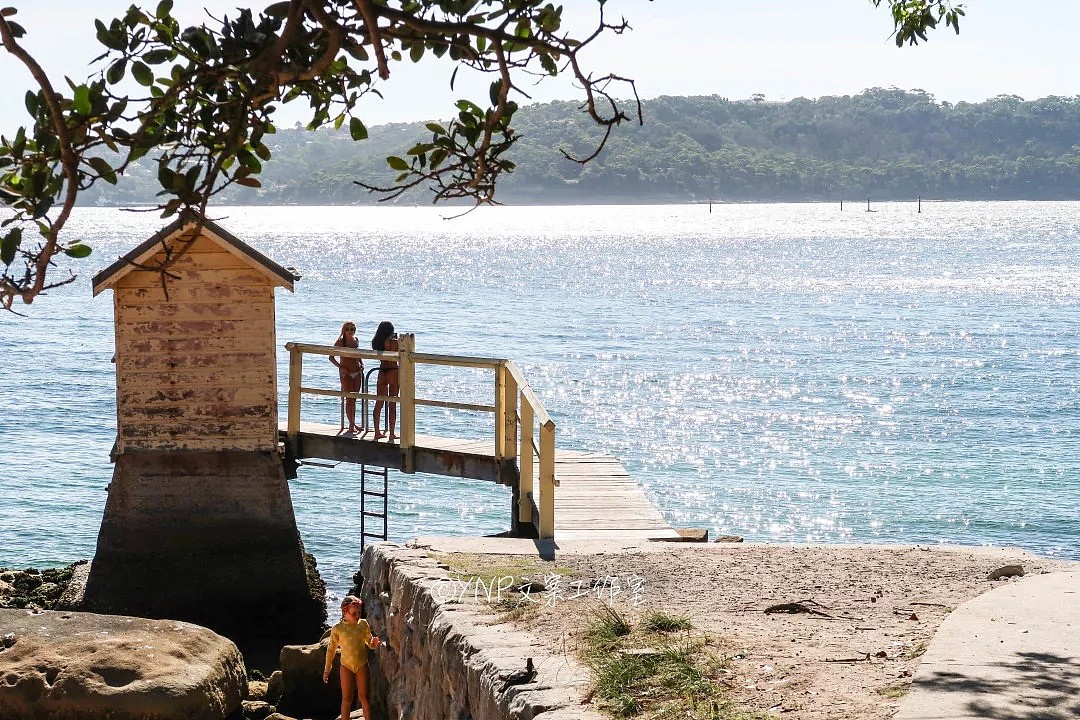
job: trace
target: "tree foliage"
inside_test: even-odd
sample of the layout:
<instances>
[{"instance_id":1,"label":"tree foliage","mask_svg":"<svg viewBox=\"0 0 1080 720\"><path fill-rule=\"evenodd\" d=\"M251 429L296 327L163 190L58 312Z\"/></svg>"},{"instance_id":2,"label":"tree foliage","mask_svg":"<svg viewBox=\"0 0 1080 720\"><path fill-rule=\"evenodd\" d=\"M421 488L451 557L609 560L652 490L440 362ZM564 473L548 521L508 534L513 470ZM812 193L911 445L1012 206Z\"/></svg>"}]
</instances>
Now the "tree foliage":
<instances>
[{"instance_id":1,"label":"tree foliage","mask_svg":"<svg viewBox=\"0 0 1080 720\"><path fill-rule=\"evenodd\" d=\"M928 39L927 33L936 27L943 21L947 27L952 27L957 34L959 33L959 19L965 15L964 6L947 0L888 0L895 27L893 38L898 48L906 44L915 45ZM870 0L876 7L880 7L882 0Z\"/></svg>"},{"instance_id":2,"label":"tree foliage","mask_svg":"<svg viewBox=\"0 0 1080 720\"><path fill-rule=\"evenodd\" d=\"M435 201L461 197L477 203L493 202L497 180L515 168L508 154L520 138L513 125L522 79L570 74L582 90L584 114L603 130L600 142L582 150L582 161L597 156L614 127L641 113L632 81L613 74L596 75L583 66L581 54L600 34L625 32L627 21L608 22L604 0L597 1L598 21L587 33L573 36L563 27L561 6L539 0L286 0L183 28L173 12L173 0L161 0L153 10L132 6L122 17L95 21L96 38L103 48L96 76L55 88L40 63L20 43L27 31L14 20L15 8L0 9L0 41L7 52L27 69L37 87L24 100L31 124L0 140L0 200L13 212L0 224L0 304L9 310L16 297L28 303L45 290L73 280L47 277L57 253L84 258L91 248L66 239L62 231L80 194L102 181L113 185L143 157L153 161L163 217L188 209L203 217L212 198L234 186L260 187L263 166L273 155L267 140L276 131L272 116L282 103L305 101L310 109L308 128L347 126L352 140L363 140L369 135L357 103L390 78L392 64L445 56L461 67L493 75L487 99L458 101L449 123L427 125L425 137L384 161L392 173L387 183L357 182L389 199L417 187L429 188ZM942 19L955 28L959 11L943 0L887 0L899 38L915 42ZM634 97L628 106L616 98L616 88Z\"/></svg>"}]
</instances>

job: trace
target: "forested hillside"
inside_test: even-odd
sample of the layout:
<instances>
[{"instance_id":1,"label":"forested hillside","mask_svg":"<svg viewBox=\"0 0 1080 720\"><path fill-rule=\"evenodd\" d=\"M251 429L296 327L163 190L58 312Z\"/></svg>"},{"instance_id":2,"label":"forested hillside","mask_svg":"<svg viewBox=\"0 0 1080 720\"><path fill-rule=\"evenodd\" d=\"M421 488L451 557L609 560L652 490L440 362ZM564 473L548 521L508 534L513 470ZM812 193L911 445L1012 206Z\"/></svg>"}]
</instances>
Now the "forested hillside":
<instances>
[{"instance_id":1,"label":"forested hillside","mask_svg":"<svg viewBox=\"0 0 1080 720\"><path fill-rule=\"evenodd\" d=\"M522 139L513 156L518 168L501 186L496 197L506 203L562 203L734 201L873 199L1080 199L1080 97L1052 97L1031 101L1008 95L979 103L939 103L922 91L871 89L856 95L775 102L703 97L663 97L645 102L645 125L617 128L602 155L584 166L565 159L559 149L581 156L590 154L599 138L570 101L522 107L514 120ZM431 135L422 122L373 127L368 140L354 144L347 131L282 129L267 139L274 156L262 176L262 189L233 188L217 202L284 204L374 203L377 199L353 183L357 179L376 185L393 177L384 160L389 154L402 156L414 143ZM113 203L153 202L156 168L149 162L131 173L135 178L87 196L87 202ZM397 202L429 202L429 195L413 193Z\"/></svg>"}]
</instances>

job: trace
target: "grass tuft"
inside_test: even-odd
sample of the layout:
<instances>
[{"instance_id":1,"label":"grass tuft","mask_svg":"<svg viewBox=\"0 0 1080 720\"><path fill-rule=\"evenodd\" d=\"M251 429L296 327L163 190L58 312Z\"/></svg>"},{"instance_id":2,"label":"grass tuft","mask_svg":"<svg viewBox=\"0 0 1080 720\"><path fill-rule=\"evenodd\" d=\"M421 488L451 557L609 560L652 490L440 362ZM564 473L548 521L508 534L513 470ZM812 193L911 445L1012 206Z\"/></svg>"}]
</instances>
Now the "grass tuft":
<instances>
[{"instance_id":1,"label":"grass tuft","mask_svg":"<svg viewBox=\"0 0 1080 720\"><path fill-rule=\"evenodd\" d=\"M602 645L611 643L620 637L629 635L632 629L628 621L612 607L601 603L594 611L592 620L589 625L586 635L591 644L597 644Z\"/></svg>"},{"instance_id":2,"label":"grass tuft","mask_svg":"<svg viewBox=\"0 0 1080 720\"><path fill-rule=\"evenodd\" d=\"M907 694L909 687L905 685L891 685L876 689L876 693L888 699L894 699L902 697Z\"/></svg>"},{"instance_id":3,"label":"grass tuft","mask_svg":"<svg viewBox=\"0 0 1080 720\"><path fill-rule=\"evenodd\" d=\"M664 633L680 631L687 631L691 629L692 624L689 618L685 616L672 616L660 611L655 611L647 614L642 621L642 625L646 631Z\"/></svg>"},{"instance_id":4,"label":"grass tuft","mask_svg":"<svg viewBox=\"0 0 1080 720\"><path fill-rule=\"evenodd\" d=\"M581 656L593 672L593 694L601 710L616 718L646 717L650 720L757 720L765 716L743 713L722 694L718 670L722 664L707 647L704 637L690 637L692 625L688 619L653 612L635 626L610 606L602 605L595 608L585 633ZM676 643L654 648L655 642L670 643L659 632L687 631L687 635Z\"/></svg>"}]
</instances>

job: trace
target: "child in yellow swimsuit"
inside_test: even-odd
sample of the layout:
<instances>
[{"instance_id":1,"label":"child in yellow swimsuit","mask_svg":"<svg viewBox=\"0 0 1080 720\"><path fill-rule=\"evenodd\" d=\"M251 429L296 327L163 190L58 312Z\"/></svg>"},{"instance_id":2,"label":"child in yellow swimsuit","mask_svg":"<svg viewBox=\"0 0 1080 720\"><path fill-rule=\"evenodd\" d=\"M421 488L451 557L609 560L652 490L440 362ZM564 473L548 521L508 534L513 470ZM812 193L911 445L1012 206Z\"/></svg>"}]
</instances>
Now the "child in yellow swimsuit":
<instances>
[{"instance_id":1,"label":"child in yellow swimsuit","mask_svg":"<svg viewBox=\"0 0 1080 720\"><path fill-rule=\"evenodd\" d=\"M341 719L348 720L352 709L354 688L358 696L365 720L372 718L367 691L367 650L379 647L382 643L379 637L372 635L369 624L359 617L363 601L352 595L348 595L341 602L342 619L332 628L324 667L323 682L328 683L335 655L339 647L341 651L340 680L342 694Z\"/></svg>"}]
</instances>

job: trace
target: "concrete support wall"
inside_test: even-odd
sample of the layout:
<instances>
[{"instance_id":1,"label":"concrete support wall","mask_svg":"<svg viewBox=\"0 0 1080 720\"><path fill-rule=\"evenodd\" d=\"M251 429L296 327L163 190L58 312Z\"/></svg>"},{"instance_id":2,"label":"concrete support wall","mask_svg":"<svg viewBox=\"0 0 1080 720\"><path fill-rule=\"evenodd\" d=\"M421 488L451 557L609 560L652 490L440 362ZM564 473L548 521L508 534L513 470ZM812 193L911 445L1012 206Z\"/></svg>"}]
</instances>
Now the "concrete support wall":
<instances>
[{"instance_id":1,"label":"concrete support wall","mask_svg":"<svg viewBox=\"0 0 1080 720\"><path fill-rule=\"evenodd\" d=\"M325 615L321 584L312 564L307 563L295 521L288 487L277 453L173 451L125 453L117 457L83 603L88 610L146 617L182 619L208 627L233 639L244 650L246 638L277 634L273 641L310 642L317 637Z\"/></svg>"},{"instance_id":2,"label":"concrete support wall","mask_svg":"<svg viewBox=\"0 0 1080 720\"><path fill-rule=\"evenodd\" d=\"M448 718L478 720L598 720L604 717L581 705L588 686L588 674L570 657L552 654L542 642L508 624L492 625L494 615L475 602L458 602L449 598L446 569L423 552L382 543L365 550L362 566L365 609L374 632L389 642L391 648L372 651L371 697L377 716L405 720L444 720ZM536 672L532 678L522 677L530 657Z\"/></svg>"}]
</instances>

